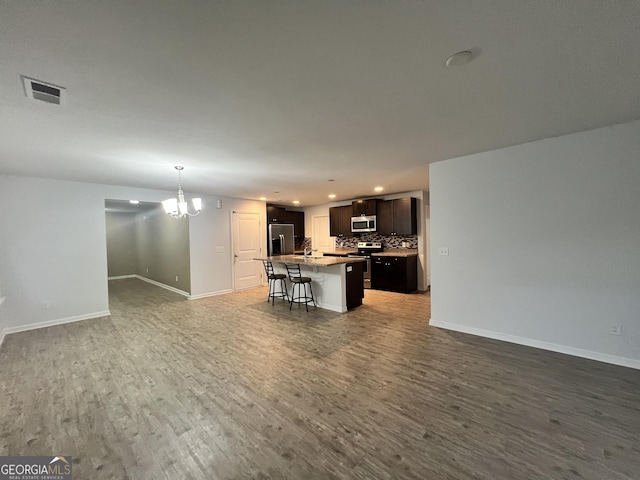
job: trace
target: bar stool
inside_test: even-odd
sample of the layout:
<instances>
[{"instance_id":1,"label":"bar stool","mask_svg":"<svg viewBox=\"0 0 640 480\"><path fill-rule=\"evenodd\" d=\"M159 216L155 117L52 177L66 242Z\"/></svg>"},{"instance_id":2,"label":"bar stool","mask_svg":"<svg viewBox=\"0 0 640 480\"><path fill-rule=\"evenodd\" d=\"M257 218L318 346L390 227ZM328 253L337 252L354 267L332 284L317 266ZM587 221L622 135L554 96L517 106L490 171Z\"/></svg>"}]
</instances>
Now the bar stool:
<instances>
[{"instance_id":1,"label":"bar stool","mask_svg":"<svg viewBox=\"0 0 640 480\"><path fill-rule=\"evenodd\" d=\"M263 262L267 277L269 285L269 290L268 297L267 301L272 300L272 304L273 306L275 301L275 297L285 299L289 302L289 298L286 283L286 275L280 273L276 274L274 270L273 266L271 262L263 259ZM276 282L280 281L280 291L276 293Z\"/></svg>"},{"instance_id":2,"label":"bar stool","mask_svg":"<svg viewBox=\"0 0 640 480\"><path fill-rule=\"evenodd\" d=\"M304 302L308 313L308 304L311 300L315 308L316 305L311 286L311 278L301 276L300 264L285 264L289 278L292 284L292 293L290 303L290 311L294 302L300 304ZM296 286L298 287L298 297L295 296ZM301 286L304 287L304 295L302 297ZM309 287L309 292L307 292L307 284Z\"/></svg>"}]
</instances>

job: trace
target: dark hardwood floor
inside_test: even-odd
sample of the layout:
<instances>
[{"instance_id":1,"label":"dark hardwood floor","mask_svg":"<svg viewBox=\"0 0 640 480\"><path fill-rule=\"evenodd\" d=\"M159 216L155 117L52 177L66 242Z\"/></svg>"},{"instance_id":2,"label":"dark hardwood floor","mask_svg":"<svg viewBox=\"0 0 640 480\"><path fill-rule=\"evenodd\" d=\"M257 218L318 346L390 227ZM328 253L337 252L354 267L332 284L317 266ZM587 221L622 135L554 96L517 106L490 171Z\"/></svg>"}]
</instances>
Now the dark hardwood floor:
<instances>
[{"instance_id":1,"label":"dark hardwood floor","mask_svg":"<svg viewBox=\"0 0 640 480\"><path fill-rule=\"evenodd\" d=\"M265 288L191 301L138 280L110 281L111 317L8 335L0 351L0 455L72 455L75 479L610 479L640 479L640 371L429 327L430 297L425 294L406 295L367 290L364 305L342 315L318 309L289 311L287 303L267 304Z\"/></svg>"}]
</instances>

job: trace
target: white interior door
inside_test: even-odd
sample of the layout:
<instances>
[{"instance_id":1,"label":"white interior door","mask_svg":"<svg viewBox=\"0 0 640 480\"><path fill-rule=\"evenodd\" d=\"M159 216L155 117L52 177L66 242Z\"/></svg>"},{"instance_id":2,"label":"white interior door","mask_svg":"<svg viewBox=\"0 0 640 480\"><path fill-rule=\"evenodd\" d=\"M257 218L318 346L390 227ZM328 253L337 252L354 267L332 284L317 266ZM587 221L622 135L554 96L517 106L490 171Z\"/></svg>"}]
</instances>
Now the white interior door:
<instances>
[{"instance_id":1,"label":"white interior door","mask_svg":"<svg viewBox=\"0 0 640 480\"><path fill-rule=\"evenodd\" d=\"M330 230L329 215L325 215L321 216L312 216L312 248L318 250L318 252L331 252L335 251L335 243L334 238L330 236Z\"/></svg>"},{"instance_id":2,"label":"white interior door","mask_svg":"<svg viewBox=\"0 0 640 480\"><path fill-rule=\"evenodd\" d=\"M262 283L261 271L262 272L262 263L253 259L262 257L261 246L263 242L263 237L260 226L260 214L256 212L243 213L234 211L232 214L233 234L233 260L234 290L240 290L260 286Z\"/></svg>"}]
</instances>

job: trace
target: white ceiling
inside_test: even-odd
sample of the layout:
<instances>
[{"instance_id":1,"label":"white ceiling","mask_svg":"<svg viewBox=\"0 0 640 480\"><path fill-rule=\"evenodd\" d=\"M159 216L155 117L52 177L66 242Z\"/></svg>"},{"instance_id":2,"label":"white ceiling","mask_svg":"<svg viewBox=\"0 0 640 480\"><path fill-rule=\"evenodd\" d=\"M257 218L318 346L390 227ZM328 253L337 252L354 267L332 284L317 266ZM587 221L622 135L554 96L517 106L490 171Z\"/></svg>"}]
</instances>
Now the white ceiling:
<instances>
[{"instance_id":1,"label":"white ceiling","mask_svg":"<svg viewBox=\"0 0 640 480\"><path fill-rule=\"evenodd\" d=\"M428 189L428 163L445 159L640 118L640 2L636 0L488 0L484 1L430 0L222 0L206 2L105 0L98 1L0 1L0 173L173 190L176 186L175 164L184 164L183 184L186 192L290 202L297 198L303 206L328 202L327 193L337 193L337 200L373 195L374 185L383 185L386 193ZM54 106L25 98L20 74L67 87L67 105ZM446 69L443 62L451 53L471 48L477 56L470 64L453 69Z\"/></svg>"}]
</instances>

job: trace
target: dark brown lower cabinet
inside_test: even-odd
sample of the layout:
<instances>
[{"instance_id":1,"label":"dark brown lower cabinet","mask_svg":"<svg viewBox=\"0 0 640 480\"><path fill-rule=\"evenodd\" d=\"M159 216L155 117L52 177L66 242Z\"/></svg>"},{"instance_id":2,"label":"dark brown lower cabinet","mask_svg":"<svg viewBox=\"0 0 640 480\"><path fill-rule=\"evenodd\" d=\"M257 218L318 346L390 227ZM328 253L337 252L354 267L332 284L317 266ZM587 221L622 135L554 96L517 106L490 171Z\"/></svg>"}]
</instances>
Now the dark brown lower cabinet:
<instances>
[{"instance_id":1,"label":"dark brown lower cabinet","mask_svg":"<svg viewBox=\"0 0 640 480\"><path fill-rule=\"evenodd\" d=\"M386 256L378 256L372 255L371 260L371 266L372 270L371 274L372 288L407 293L417 290L417 256L402 257Z\"/></svg>"},{"instance_id":2,"label":"dark brown lower cabinet","mask_svg":"<svg viewBox=\"0 0 640 480\"><path fill-rule=\"evenodd\" d=\"M365 262L355 262L346 264L346 297L347 309L351 309L360 305L362 305L362 300L364 296L364 270Z\"/></svg>"}]
</instances>

